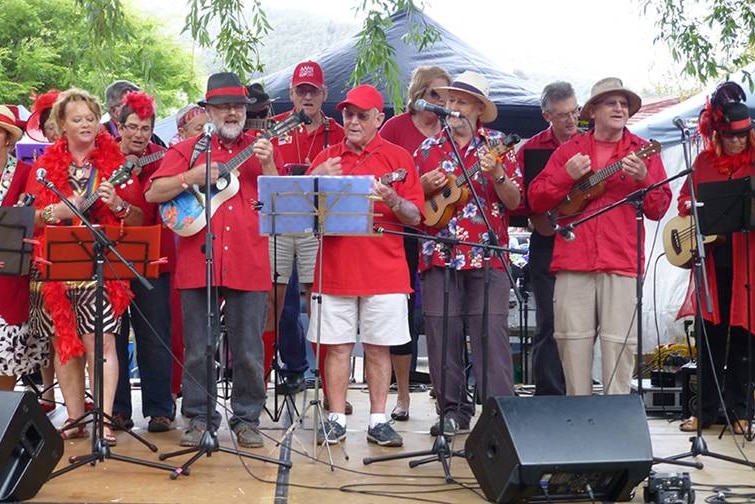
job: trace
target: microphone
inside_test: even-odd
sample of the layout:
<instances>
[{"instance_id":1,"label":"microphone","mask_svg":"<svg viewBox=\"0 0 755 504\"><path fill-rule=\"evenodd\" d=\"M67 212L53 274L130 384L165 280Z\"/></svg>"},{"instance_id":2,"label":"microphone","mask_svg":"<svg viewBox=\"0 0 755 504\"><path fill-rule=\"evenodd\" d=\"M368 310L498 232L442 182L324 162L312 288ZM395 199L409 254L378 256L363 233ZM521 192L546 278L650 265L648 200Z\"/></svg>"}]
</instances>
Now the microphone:
<instances>
[{"instance_id":1,"label":"microphone","mask_svg":"<svg viewBox=\"0 0 755 504\"><path fill-rule=\"evenodd\" d=\"M688 128L686 121L682 118L678 116L677 116L673 118L672 123L675 127L683 131L687 130Z\"/></svg>"},{"instance_id":2,"label":"microphone","mask_svg":"<svg viewBox=\"0 0 755 504\"><path fill-rule=\"evenodd\" d=\"M427 111L432 112L439 116L446 117L451 117L460 118L464 117L461 113L457 111L453 111L447 108L430 103L423 99L420 99L415 102L414 107L416 110L423 111Z\"/></svg>"},{"instance_id":3,"label":"microphone","mask_svg":"<svg viewBox=\"0 0 755 504\"><path fill-rule=\"evenodd\" d=\"M206 137L210 137L216 130L216 129L215 125L210 122L207 122L203 127L203 133Z\"/></svg>"},{"instance_id":4,"label":"microphone","mask_svg":"<svg viewBox=\"0 0 755 504\"><path fill-rule=\"evenodd\" d=\"M564 238L565 241L572 241L575 239L575 235L572 230L568 227L563 227L555 223L555 231Z\"/></svg>"},{"instance_id":5,"label":"microphone","mask_svg":"<svg viewBox=\"0 0 755 504\"><path fill-rule=\"evenodd\" d=\"M47 171L45 168L38 168L36 172L36 180L43 183L46 181L46 177Z\"/></svg>"}]
</instances>

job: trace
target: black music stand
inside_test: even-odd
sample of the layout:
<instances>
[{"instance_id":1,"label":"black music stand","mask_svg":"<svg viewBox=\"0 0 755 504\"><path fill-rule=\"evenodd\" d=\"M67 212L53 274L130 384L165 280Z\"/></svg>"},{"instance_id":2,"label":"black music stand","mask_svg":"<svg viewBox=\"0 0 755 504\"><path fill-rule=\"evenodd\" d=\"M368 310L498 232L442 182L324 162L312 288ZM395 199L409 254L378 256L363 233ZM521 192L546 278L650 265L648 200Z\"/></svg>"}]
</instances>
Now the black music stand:
<instances>
[{"instance_id":1,"label":"black music stand","mask_svg":"<svg viewBox=\"0 0 755 504\"><path fill-rule=\"evenodd\" d=\"M51 474L50 479L59 476L84 465L103 461L107 458L170 471L175 469L166 465L116 454L111 449L104 437L104 424L106 420L112 424L114 420L103 411L104 390L102 383L104 371L103 339L104 335L104 281L137 278L151 286L144 278L144 275L157 276L160 233L160 226L142 227L94 226L82 219L86 226L46 226L45 231L45 259L39 261L40 281L96 280L95 354L94 385L94 408L64 427L64 431L88 423L93 423L91 452L86 455L69 457L71 465ZM126 431L156 453L157 447L136 435ZM109 266L106 271L103 264L109 260ZM121 247L122 252L116 249L116 245Z\"/></svg>"},{"instance_id":2,"label":"black music stand","mask_svg":"<svg viewBox=\"0 0 755 504\"><path fill-rule=\"evenodd\" d=\"M26 207L0 207L0 275L20 276L29 274L32 250L31 240L33 235L35 212L34 208Z\"/></svg>"}]
</instances>

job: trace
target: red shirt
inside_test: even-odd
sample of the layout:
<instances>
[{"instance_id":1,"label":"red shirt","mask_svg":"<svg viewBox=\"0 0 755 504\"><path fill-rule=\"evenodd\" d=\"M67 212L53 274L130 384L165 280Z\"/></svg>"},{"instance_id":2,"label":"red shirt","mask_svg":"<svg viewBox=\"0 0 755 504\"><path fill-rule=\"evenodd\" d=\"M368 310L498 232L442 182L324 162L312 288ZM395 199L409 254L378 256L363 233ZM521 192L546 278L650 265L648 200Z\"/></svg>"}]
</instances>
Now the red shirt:
<instances>
[{"instance_id":1,"label":"red shirt","mask_svg":"<svg viewBox=\"0 0 755 504\"><path fill-rule=\"evenodd\" d=\"M755 285L755 232L750 231L749 235L739 232L731 233L732 261L732 297L730 309L730 325L748 329L747 312L747 281L751 285ZM732 173L721 173L716 166L717 155L709 151L703 151L697 157L694 163L693 182L696 188L703 183L737 179L749 176L755 178L755 169L751 161L742 162L741 157L723 156L724 159L738 159L739 163L724 164L725 167L730 169ZM715 244L706 245L706 261L705 266L712 302L712 312L703 311L703 317L716 325L721 321L718 297L718 289L714 255L711 249ZM693 274L691 274L687 296L682 307L682 315L694 315L696 303ZM690 214L686 204L690 199L688 182L684 181L678 199L678 211L681 216ZM755 332L755 308L751 308L750 326ZM749 281L747 265L747 242L749 237ZM755 304L755 292L752 300Z\"/></svg>"},{"instance_id":2,"label":"red shirt","mask_svg":"<svg viewBox=\"0 0 755 504\"><path fill-rule=\"evenodd\" d=\"M555 150L561 145L554 135L552 127L549 127L530 138L518 149L516 156L518 164L524 176L525 169L524 156L527 150L541 150L550 149ZM528 209L526 203L526 197L523 197L519 208L512 212L513 215L522 216L528 216L533 213Z\"/></svg>"},{"instance_id":3,"label":"red shirt","mask_svg":"<svg viewBox=\"0 0 755 504\"><path fill-rule=\"evenodd\" d=\"M0 315L8 325L19 325L28 320L29 312L29 275L19 276L12 276L0 275ZM1 206L8 207L15 205L23 191L31 170L31 166L21 161L17 161L13 176L1 202ZM0 171L0 176L4 174L3 167ZM8 245L21 245L19 244L3 244Z\"/></svg>"},{"instance_id":4,"label":"red shirt","mask_svg":"<svg viewBox=\"0 0 755 504\"><path fill-rule=\"evenodd\" d=\"M176 254L175 235L167 226L162 225L161 229L160 246L160 256L166 258L168 263L160 265L160 273L170 272L174 271L175 267ZM144 201L144 226L150 226L162 223L159 213L159 205L150 203ZM147 187L149 180L159 167L162 160L157 160L142 167L138 177L142 187ZM154 143L150 142L142 155L145 156L158 152L165 151L166 149Z\"/></svg>"},{"instance_id":5,"label":"red shirt","mask_svg":"<svg viewBox=\"0 0 755 504\"><path fill-rule=\"evenodd\" d=\"M409 152L413 154L427 137L416 127L409 112L405 112L389 119L383 126L380 131L380 135L386 140L395 144L403 147Z\"/></svg>"},{"instance_id":6,"label":"red shirt","mask_svg":"<svg viewBox=\"0 0 755 504\"><path fill-rule=\"evenodd\" d=\"M551 270L557 272L562 270L586 272L600 272L635 277L637 270L637 237L634 205L625 204L584 223L574 230L575 240L566 242L561 235L556 235ZM605 167L595 168L594 131L585 134L577 136L561 146L554 152L544 170L531 182L528 194L530 207L534 213L544 213L554 208L565 199L575 182L565 169L566 162L577 153L589 155L593 161L594 172ZM645 179L640 182L619 172L606 181L606 190L602 195L590 201L580 215L558 220L562 226L583 216L584 212L591 212L622 199L630 193L667 178L660 155L653 155L644 160L648 171ZM667 184L645 195L643 208L644 216L652 220L659 220L670 206L671 192ZM625 129L623 135L607 164L613 164L648 143ZM644 230L641 238L644 243Z\"/></svg>"},{"instance_id":7,"label":"red shirt","mask_svg":"<svg viewBox=\"0 0 755 504\"><path fill-rule=\"evenodd\" d=\"M219 206L211 220L211 229L215 237L213 244L214 261L212 271L214 285L245 291L268 291L271 287L267 237L259 235L259 214L252 208L258 199L257 177L262 175L262 167L254 155L239 166L239 192ZM191 237L178 237L175 287L181 289L205 287L205 256L202 249L205 239L205 229ZM158 170L152 175L150 182L157 178L177 175L188 170L194 147L201 137L197 137L179 143L169 148ZM242 133L231 147L223 147L214 134L211 142L211 159L215 162L227 162L254 141L252 136ZM206 155L201 153L195 164L204 163ZM280 168L280 155L275 155L276 166Z\"/></svg>"},{"instance_id":8,"label":"red shirt","mask_svg":"<svg viewBox=\"0 0 755 504\"><path fill-rule=\"evenodd\" d=\"M273 140L277 150L281 152L284 163L310 164L325 147L326 138L327 136L327 146L332 146L340 143L344 138L343 128L333 119L323 115L324 121L318 128L309 133L303 124L283 136ZM294 110L274 116L273 120L280 121L290 116Z\"/></svg>"},{"instance_id":9,"label":"red shirt","mask_svg":"<svg viewBox=\"0 0 755 504\"><path fill-rule=\"evenodd\" d=\"M425 227L427 234L453 238L469 242L487 242L487 228L471 195L465 204L459 205L447 225L441 229ZM440 167L447 173L463 180L464 176L457 162L451 145L443 132L433 137L426 139L413 156L421 175ZM490 176L477 170L472 176L472 182L481 200L486 217L498 239L499 246L508 246L508 213L495 191L495 183ZM483 248L466 245L458 245L452 248L451 268L459 270L478 269L483 267ZM442 248L430 240L423 242L420 254L419 268L421 272L436 266L445 267L446 261L441 253ZM459 150L467 171L479 162L477 148L483 148L485 141L481 135L475 135L469 145ZM502 162L507 176L511 178L521 187L521 173L513 152L509 151ZM481 129L489 139L502 139L504 135L500 131ZM491 266L501 269L503 264L493 256Z\"/></svg>"},{"instance_id":10,"label":"red shirt","mask_svg":"<svg viewBox=\"0 0 755 504\"><path fill-rule=\"evenodd\" d=\"M412 293L403 244L403 236L387 234L370 236L324 236L322 250L322 282L320 286L320 264L319 255L316 264L314 290L327 294L346 296L359 296L394 293ZM394 182L393 187L400 196L416 206L421 210L423 206L423 192L411 156L405 149L384 140L377 134L360 155L349 150L344 141L325 150L314 160L310 171L329 158L340 156L344 175L371 175L379 177L402 168L406 169L405 181ZM388 206L377 200L374 205L375 222L389 230L402 231L404 227Z\"/></svg>"}]
</instances>

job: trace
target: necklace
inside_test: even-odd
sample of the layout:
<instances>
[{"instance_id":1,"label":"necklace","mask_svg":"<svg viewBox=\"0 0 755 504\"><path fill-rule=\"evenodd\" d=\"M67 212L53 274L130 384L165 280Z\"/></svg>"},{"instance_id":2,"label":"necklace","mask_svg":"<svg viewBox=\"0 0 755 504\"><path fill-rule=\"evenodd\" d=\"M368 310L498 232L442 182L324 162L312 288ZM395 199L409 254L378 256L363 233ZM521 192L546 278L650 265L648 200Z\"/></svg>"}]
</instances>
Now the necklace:
<instances>
[{"instance_id":1,"label":"necklace","mask_svg":"<svg viewBox=\"0 0 755 504\"><path fill-rule=\"evenodd\" d=\"M9 189L13 179L16 167L16 160L12 157L8 155L6 163L3 169L2 176L0 179L0 204L1 204Z\"/></svg>"}]
</instances>

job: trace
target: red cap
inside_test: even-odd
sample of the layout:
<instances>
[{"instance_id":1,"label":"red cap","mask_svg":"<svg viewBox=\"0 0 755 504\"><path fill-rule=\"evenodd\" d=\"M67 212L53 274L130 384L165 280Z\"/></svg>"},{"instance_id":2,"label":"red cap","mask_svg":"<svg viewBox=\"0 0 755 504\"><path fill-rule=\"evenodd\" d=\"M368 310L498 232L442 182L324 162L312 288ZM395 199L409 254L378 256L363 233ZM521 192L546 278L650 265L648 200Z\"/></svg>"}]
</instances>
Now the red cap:
<instances>
[{"instance_id":1,"label":"red cap","mask_svg":"<svg viewBox=\"0 0 755 504\"><path fill-rule=\"evenodd\" d=\"M319 89L324 86L324 78L322 70L319 64L313 61L306 61L298 64L295 68L290 86L293 88L302 84L309 84Z\"/></svg>"},{"instance_id":2,"label":"red cap","mask_svg":"<svg viewBox=\"0 0 755 504\"><path fill-rule=\"evenodd\" d=\"M356 87L347 92L345 99L336 106L339 111L349 105L364 110L369 110L375 107L379 112L383 112L383 97L377 89L371 85L365 84Z\"/></svg>"}]
</instances>

